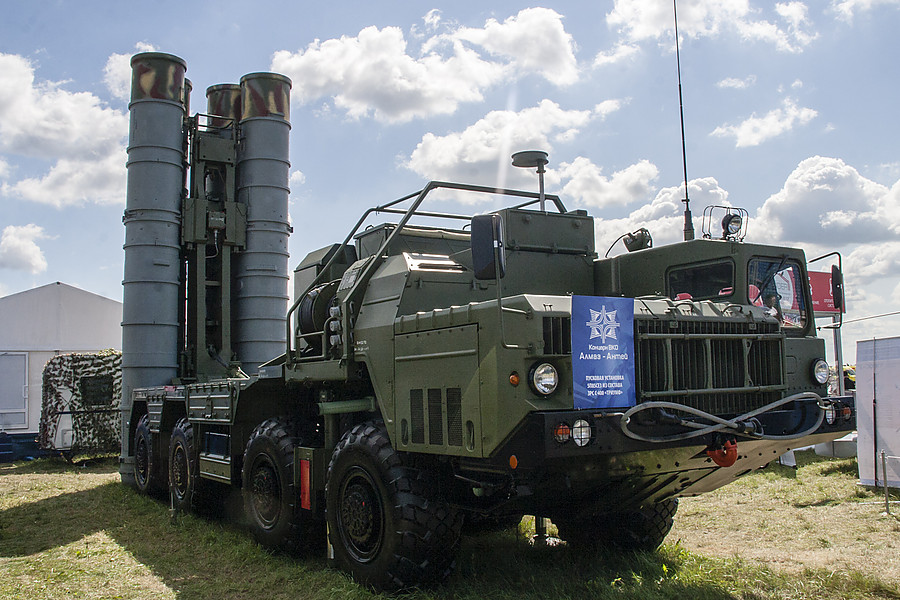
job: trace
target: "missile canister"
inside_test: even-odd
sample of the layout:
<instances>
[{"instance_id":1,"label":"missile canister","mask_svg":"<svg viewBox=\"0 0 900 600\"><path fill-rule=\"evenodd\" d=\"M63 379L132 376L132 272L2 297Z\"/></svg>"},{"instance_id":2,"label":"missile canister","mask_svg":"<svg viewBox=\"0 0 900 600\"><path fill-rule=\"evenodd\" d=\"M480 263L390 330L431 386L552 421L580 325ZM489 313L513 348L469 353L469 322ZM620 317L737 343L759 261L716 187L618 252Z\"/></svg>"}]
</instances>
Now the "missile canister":
<instances>
[{"instance_id":1,"label":"missile canister","mask_svg":"<svg viewBox=\"0 0 900 600\"><path fill-rule=\"evenodd\" d=\"M132 89L130 106L130 133L128 150L126 207L123 219L125 225L122 342L122 399L123 423L121 475L123 479L133 478L133 461L131 457L129 425L133 388L168 384L177 373L179 345L180 206L184 181L185 62L181 58L168 54L151 52L132 56Z\"/></svg>"},{"instance_id":2,"label":"missile canister","mask_svg":"<svg viewBox=\"0 0 900 600\"><path fill-rule=\"evenodd\" d=\"M259 365L283 353L285 345L285 317L288 306L288 240L291 230L288 213L289 133L289 110L290 78L272 73L252 73L241 78L241 136L238 157L237 180L237 201L247 206L247 236L245 252L239 254L235 274L236 322L235 349L245 372L253 374Z\"/></svg>"}]
</instances>

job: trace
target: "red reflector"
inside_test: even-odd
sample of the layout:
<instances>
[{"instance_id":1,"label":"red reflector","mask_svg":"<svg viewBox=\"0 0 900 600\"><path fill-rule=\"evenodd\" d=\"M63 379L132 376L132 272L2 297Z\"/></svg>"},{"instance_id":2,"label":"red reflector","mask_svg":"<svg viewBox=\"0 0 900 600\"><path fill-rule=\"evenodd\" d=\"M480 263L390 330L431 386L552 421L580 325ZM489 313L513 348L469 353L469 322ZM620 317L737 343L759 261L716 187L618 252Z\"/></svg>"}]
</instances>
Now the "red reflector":
<instances>
[{"instance_id":1,"label":"red reflector","mask_svg":"<svg viewBox=\"0 0 900 600\"><path fill-rule=\"evenodd\" d=\"M300 500L301 508L308 510L311 510L310 488L310 467L309 460L301 459L300 464Z\"/></svg>"}]
</instances>

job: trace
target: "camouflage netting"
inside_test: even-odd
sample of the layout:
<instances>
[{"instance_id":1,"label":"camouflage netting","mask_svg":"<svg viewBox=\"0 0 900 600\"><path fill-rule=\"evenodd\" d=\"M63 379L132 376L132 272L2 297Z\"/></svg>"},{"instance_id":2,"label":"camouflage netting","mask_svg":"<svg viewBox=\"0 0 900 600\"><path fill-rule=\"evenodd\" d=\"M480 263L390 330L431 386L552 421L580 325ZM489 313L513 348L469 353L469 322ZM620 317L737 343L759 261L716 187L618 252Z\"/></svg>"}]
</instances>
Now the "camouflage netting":
<instances>
[{"instance_id":1,"label":"camouflage netting","mask_svg":"<svg viewBox=\"0 0 900 600\"><path fill-rule=\"evenodd\" d=\"M50 450L114 452L120 447L121 351L105 350L98 353L60 355L48 361L43 371L42 384L42 410L39 437L40 447ZM71 446L57 439L61 423L67 422L66 415L71 415L72 429Z\"/></svg>"}]
</instances>

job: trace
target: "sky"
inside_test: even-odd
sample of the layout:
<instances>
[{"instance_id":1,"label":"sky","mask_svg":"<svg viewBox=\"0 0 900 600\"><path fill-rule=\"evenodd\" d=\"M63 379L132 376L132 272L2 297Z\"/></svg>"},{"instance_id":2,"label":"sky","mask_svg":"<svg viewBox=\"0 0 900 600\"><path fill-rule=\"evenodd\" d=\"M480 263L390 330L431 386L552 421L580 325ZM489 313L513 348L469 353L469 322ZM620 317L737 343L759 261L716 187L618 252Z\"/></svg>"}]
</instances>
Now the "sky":
<instances>
[{"instance_id":1,"label":"sky","mask_svg":"<svg viewBox=\"0 0 900 600\"><path fill-rule=\"evenodd\" d=\"M430 179L536 190L535 172L510 166L510 153L535 149L548 151L547 192L559 194L569 209L584 208L594 217L600 254L622 233L648 227L656 247L682 239L683 162L672 3L668 0L610 0L534 3L458 0L452 3L353 1L315 4L278 0L251 5L230 0L131 1L47 0L39 2L3 2L0 42L0 297L56 281L121 300L130 56L141 51L169 52L185 59L194 90L192 108L205 106L204 90L211 85L236 82L247 72L276 71L292 78L290 170L291 266L298 264L309 251L342 240L363 210L419 190ZM900 88L900 0L832 0L768 2L757 0L679 0L677 4L689 193L698 234L705 205L733 205L749 210L747 242L800 246L810 258L837 250L842 254L849 310L842 332L845 360L854 362L856 340L900 335L900 317L866 318L900 310L900 122L896 113ZM493 206L474 204L457 210L482 213Z\"/></svg>"}]
</instances>

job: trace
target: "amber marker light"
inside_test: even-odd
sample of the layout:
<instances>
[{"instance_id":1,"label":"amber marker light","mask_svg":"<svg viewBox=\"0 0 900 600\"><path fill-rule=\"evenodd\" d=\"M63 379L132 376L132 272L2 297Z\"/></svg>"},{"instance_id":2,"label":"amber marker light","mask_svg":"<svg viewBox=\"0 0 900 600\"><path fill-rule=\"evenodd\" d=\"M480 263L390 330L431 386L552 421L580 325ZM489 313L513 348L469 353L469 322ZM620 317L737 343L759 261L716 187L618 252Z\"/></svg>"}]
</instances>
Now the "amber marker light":
<instances>
[{"instance_id":1,"label":"amber marker light","mask_svg":"<svg viewBox=\"0 0 900 600\"><path fill-rule=\"evenodd\" d=\"M560 421L553 429L553 436L556 441L561 444L565 443L571 439L571 430L570 426L566 423Z\"/></svg>"},{"instance_id":2,"label":"amber marker light","mask_svg":"<svg viewBox=\"0 0 900 600\"><path fill-rule=\"evenodd\" d=\"M518 386L520 382L520 377L518 373L516 372L512 372L509 377L509 381L512 386Z\"/></svg>"},{"instance_id":3,"label":"amber marker light","mask_svg":"<svg viewBox=\"0 0 900 600\"><path fill-rule=\"evenodd\" d=\"M509 464L512 469L516 469L518 465L518 461L516 456L515 455L511 455L509 459Z\"/></svg>"}]
</instances>

